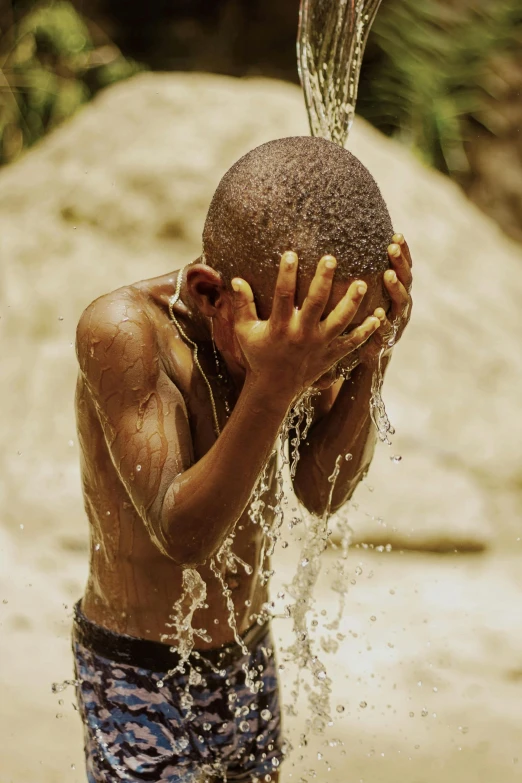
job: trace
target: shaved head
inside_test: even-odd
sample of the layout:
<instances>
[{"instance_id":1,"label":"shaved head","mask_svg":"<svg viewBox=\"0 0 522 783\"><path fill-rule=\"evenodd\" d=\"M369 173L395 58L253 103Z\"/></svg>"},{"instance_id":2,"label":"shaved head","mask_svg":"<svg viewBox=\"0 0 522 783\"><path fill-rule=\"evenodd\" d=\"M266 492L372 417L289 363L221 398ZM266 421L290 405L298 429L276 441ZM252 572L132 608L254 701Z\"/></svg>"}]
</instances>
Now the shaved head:
<instances>
[{"instance_id":1,"label":"shaved head","mask_svg":"<svg viewBox=\"0 0 522 783\"><path fill-rule=\"evenodd\" d=\"M290 137L269 142L256 148L237 161L223 177L212 199L203 231L203 250L205 262L218 271L228 285L234 276L244 278L257 293L273 290L281 255L290 249L298 254L300 274L312 275L320 258L326 254L334 255L338 262L336 281L355 277L381 275L389 266L387 248L394 233L389 213L375 180L358 159L348 151L322 138L306 137Z\"/></svg>"}]
</instances>

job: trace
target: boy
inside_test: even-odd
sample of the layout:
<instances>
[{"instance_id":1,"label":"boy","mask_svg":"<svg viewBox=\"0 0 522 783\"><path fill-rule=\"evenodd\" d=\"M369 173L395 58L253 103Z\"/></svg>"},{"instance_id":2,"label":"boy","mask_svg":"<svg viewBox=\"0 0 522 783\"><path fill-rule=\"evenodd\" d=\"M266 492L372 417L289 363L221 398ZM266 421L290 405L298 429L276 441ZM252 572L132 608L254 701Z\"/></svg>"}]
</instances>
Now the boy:
<instances>
[{"instance_id":1,"label":"boy","mask_svg":"<svg viewBox=\"0 0 522 783\"><path fill-rule=\"evenodd\" d=\"M257 479L270 458L279 430L294 401L312 385L320 392L314 399L314 422L304 443L293 484L297 497L311 513L322 514L332 486L328 481L339 453L353 458L342 461L332 498L333 511L344 505L370 463L375 440L369 409L372 376L379 353L384 345L383 367L389 362L391 322L397 323L399 339L410 313L411 258L403 237L394 234L386 207L372 176L349 152L323 139L299 137L269 142L241 158L223 178L213 198L204 228L202 257L178 272L133 284L96 299L81 316L77 334L79 373L76 404L85 505L91 528L91 569L85 594L75 613L74 644L89 782L226 780L237 781L277 780L281 753L279 708L273 649L267 622L256 623L268 594L259 569L265 534L248 516L249 501ZM165 641L168 617L182 598L183 569L196 568L208 590L193 618L193 626L202 630L188 663L202 675L189 683L187 671L165 676L180 662L181 634L173 652ZM274 468L268 466L264 526L274 522ZM215 556L233 532L233 553L246 572L238 573L230 559ZM229 588L240 644L230 626L220 580ZM256 688L246 687L245 670L258 672ZM190 693L190 716L183 697Z\"/></svg>"}]
</instances>

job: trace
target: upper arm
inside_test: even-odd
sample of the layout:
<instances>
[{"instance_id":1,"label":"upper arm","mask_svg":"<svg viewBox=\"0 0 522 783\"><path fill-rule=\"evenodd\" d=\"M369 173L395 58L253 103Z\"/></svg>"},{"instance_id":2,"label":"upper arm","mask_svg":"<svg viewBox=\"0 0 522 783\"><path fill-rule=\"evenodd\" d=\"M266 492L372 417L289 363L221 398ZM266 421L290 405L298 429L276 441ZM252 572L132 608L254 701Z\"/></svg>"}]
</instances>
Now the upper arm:
<instances>
[{"instance_id":1,"label":"upper arm","mask_svg":"<svg viewBox=\"0 0 522 783\"><path fill-rule=\"evenodd\" d=\"M191 438L187 415L182 395L163 370L159 355L154 327L143 309L130 292L119 291L96 300L84 313L78 325L76 346L80 369L95 405L113 463L136 509L145 523L153 541L168 556L162 525L162 509L164 497L173 479L189 467L193 460Z\"/></svg>"}]
</instances>

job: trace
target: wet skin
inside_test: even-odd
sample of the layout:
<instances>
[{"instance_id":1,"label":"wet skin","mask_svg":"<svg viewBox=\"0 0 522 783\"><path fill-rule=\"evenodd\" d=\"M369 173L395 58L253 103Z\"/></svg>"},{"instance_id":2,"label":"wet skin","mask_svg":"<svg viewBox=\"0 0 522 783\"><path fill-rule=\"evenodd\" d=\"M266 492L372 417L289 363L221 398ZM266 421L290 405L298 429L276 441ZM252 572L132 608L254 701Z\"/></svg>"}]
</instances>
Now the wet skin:
<instances>
[{"instance_id":1,"label":"wet skin","mask_svg":"<svg viewBox=\"0 0 522 783\"><path fill-rule=\"evenodd\" d=\"M117 632L160 641L174 603L180 596L182 566L195 565L208 586L207 608L197 612L193 624L211 634L212 643L198 642L199 649L221 645L232 640L223 595L207 564L237 522L233 551L252 568L252 575L221 570L232 591L240 634L249 627L267 599L266 588L259 583L259 565L263 535L245 512L256 477L272 450L280 426L293 399L312 383L323 389L316 403L316 421L307 442L294 484L297 495L311 511L321 512L331 470L338 453L353 453L353 460L343 464L334 505L343 505L370 462L374 436L368 412L369 383L383 339L390 327L384 309L391 302L390 318L401 317L401 333L408 319L410 307L411 261L406 244L399 235L389 251L392 268L381 280L334 282L335 260L321 259L314 280L296 279L297 259L284 254L272 313L256 313L248 282L235 280L236 294L224 288L215 270L197 263L188 267L175 313L186 334L199 345L199 360L212 387L222 434L216 439L207 386L194 364L193 354L169 318L168 301L174 292L177 273L143 281L99 298L84 312L78 326L77 347L79 366L76 405L85 506L91 527L91 564L82 608L89 618ZM358 347L359 364L349 381L336 380L336 362L350 360ZM226 383L218 379L210 336L210 318L213 322L215 341L226 370ZM273 504L275 465L271 468L270 492L264 498L268 506ZM233 411L227 423L225 397ZM266 522L273 522L273 512L267 509ZM368 293L357 292L360 281Z\"/></svg>"}]
</instances>

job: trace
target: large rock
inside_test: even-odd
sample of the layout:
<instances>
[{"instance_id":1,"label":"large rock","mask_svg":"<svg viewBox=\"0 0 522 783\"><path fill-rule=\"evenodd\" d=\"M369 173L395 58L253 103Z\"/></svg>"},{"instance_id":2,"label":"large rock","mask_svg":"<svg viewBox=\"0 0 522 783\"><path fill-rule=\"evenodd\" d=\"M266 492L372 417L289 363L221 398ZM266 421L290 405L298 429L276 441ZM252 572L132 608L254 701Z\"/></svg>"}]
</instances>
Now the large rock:
<instances>
[{"instance_id":1,"label":"large rock","mask_svg":"<svg viewBox=\"0 0 522 783\"><path fill-rule=\"evenodd\" d=\"M75 371L74 328L82 309L95 297L122 284L176 268L199 255L202 224L213 190L228 167L248 149L275 137L308 133L301 93L295 86L266 80L237 80L217 76L146 74L107 90L70 122L12 166L0 172L0 290L3 370L0 498L4 524L18 531L20 523L34 536L53 534L70 547L85 534L79 484L73 409ZM385 397L397 434L393 448L380 447L368 481L376 490L370 495L364 484L358 492L359 511L352 516L359 540L406 546L481 548L494 530L497 540L514 545L516 534L512 513L520 506L522 466L518 410L522 377L522 353L519 347L519 304L522 299L522 253L445 178L425 168L402 148L358 120L349 145L375 175L387 200L397 229L407 234L415 257L415 307L411 327L397 350L386 380ZM388 458L398 452L404 457L398 465Z\"/></svg>"}]
</instances>

